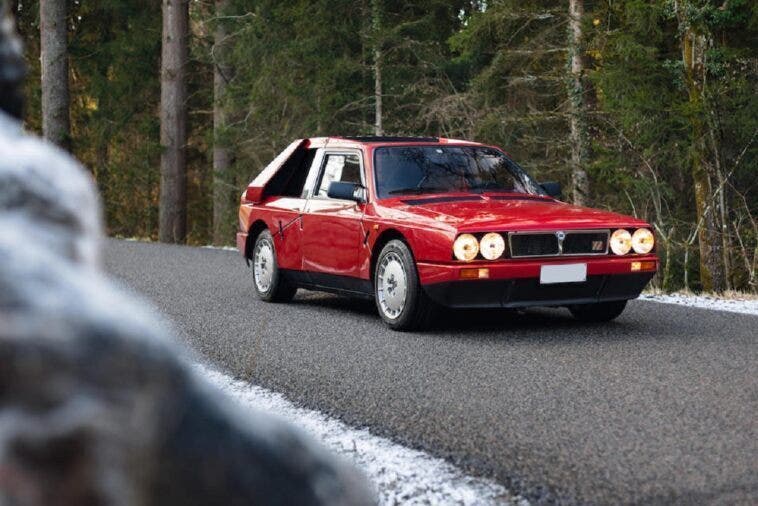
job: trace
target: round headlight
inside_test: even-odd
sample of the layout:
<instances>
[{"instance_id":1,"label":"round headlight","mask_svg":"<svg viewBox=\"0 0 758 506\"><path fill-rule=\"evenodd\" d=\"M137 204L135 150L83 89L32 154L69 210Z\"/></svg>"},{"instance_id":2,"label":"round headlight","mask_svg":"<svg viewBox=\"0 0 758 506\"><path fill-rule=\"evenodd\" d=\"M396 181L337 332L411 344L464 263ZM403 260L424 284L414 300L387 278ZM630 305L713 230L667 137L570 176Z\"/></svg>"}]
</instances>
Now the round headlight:
<instances>
[{"instance_id":1,"label":"round headlight","mask_svg":"<svg viewBox=\"0 0 758 506\"><path fill-rule=\"evenodd\" d=\"M637 254L646 254L653 250L655 242L654 235L648 228L641 228L636 230L632 236L632 247Z\"/></svg>"},{"instance_id":2,"label":"round headlight","mask_svg":"<svg viewBox=\"0 0 758 506\"><path fill-rule=\"evenodd\" d=\"M480 242L480 250L483 257L488 260L494 260L500 257L503 253L505 249L505 243L503 237L498 233L487 233L482 238Z\"/></svg>"},{"instance_id":3,"label":"round headlight","mask_svg":"<svg viewBox=\"0 0 758 506\"><path fill-rule=\"evenodd\" d=\"M465 261L470 261L475 259L479 251L479 244L475 236L468 234L462 234L455 240L453 248L455 257L460 260Z\"/></svg>"},{"instance_id":4,"label":"round headlight","mask_svg":"<svg viewBox=\"0 0 758 506\"><path fill-rule=\"evenodd\" d=\"M610 249L617 255L625 255L632 249L632 236L627 230L619 229L614 231L610 239Z\"/></svg>"}]
</instances>

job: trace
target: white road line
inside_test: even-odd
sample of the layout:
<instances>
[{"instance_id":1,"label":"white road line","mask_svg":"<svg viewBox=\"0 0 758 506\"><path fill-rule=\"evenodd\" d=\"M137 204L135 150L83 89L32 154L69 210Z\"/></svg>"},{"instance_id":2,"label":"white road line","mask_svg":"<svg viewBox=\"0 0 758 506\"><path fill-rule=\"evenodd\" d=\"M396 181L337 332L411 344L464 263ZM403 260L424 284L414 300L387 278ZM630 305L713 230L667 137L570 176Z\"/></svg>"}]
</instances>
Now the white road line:
<instances>
[{"instance_id":1,"label":"white road line","mask_svg":"<svg viewBox=\"0 0 758 506\"><path fill-rule=\"evenodd\" d=\"M524 499L511 494L501 485L493 481L466 475L459 469L445 461L418 450L408 448L381 437L374 436L367 429L357 429L317 411L298 407L280 394L233 378L225 374L198 364L198 369L208 380L242 405L271 413L281 417L310 434L335 453L353 462L372 482L382 505L410 504L415 505L500 505L505 504L528 506L528 502Z\"/></svg>"},{"instance_id":2,"label":"white road line","mask_svg":"<svg viewBox=\"0 0 758 506\"><path fill-rule=\"evenodd\" d=\"M674 304L700 308L745 314L758 315L758 299L733 299L691 295L675 294L662 295L654 294L644 294L640 296L640 300L651 301L661 303Z\"/></svg>"}]
</instances>

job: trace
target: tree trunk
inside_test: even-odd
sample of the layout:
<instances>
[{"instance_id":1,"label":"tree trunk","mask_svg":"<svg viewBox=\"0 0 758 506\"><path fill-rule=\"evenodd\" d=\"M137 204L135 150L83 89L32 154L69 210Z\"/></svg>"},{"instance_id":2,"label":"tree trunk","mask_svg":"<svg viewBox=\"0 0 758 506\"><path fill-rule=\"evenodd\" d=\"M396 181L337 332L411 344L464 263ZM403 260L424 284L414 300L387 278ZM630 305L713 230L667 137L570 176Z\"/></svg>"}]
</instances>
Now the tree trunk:
<instances>
[{"instance_id":1,"label":"tree trunk","mask_svg":"<svg viewBox=\"0 0 758 506\"><path fill-rule=\"evenodd\" d=\"M716 178L716 182L719 188L718 195L718 205L720 228L722 261L724 266L725 277L724 281L726 290L733 290L731 279L732 274L731 249L730 244L727 199L726 201L727 183L726 178L721 160L721 155L720 142L715 133L718 129L718 126L712 122L705 122L712 149ZM707 111L707 115L711 115L712 111Z\"/></svg>"},{"instance_id":2,"label":"tree trunk","mask_svg":"<svg viewBox=\"0 0 758 506\"><path fill-rule=\"evenodd\" d=\"M589 194L589 182L586 168L589 158L589 145L587 129L583 77L584 70L582 21L584 14L584 5L583 0L569 0L569 38L570 72L567 82L568 89L571 156L572 194L573 202L578 205L586 205Z\"/></svg>"},{"instance_id":3,"label":"tree trunk","mask_svg":"<svg viewBox=\"0 0 758 506\"><path fill-rule=\"evenodd\" d=\"M722 249L723 243L719 234L720 229L719 222L718 204L714 197L713 178L714 170L707 144L706 133L707 126L704 120L704 103L703 88L706 69L704 63L707 40L705 36L696 33L687 25L682 38L682 50L686 84L688 92L691 111L692 151L691 173L693 178L696 208L700 257L700 277L703 290L721 292L726 288L726 274Z\"/></svg>"},{"instance_id":4,"label":"tree trunk","mask_svg":"<svg viewBox=\"0 0 758 506\"><path fill-rule=\"evenodd\" d=\"M382 49L382 15L383 11L382 0L372 0L372 19L374 43L374 68L375 86L374 90L375 102L375 118L374 133L378 136L384 135L383 122L382 100L383 96L382 83L382 62L383 58Z\"/></svg>"},{"instance_id":5,"label":"tree trunk","mask_svg":"<svg viewBox=\"0 0 758 506\"><path fill-rule=\"evenodd\" d=\"M159 219L159 237L161 242L178 243L184 242L186 235L186 150L187 133L186 124L186 104L187 96L185 74L185 67L188 57L188 12L189 0L163 0L163 30L161 72L161 102L160 109L161 133L161 173Z\"/></svg>"},{"instance_id":6,"label":"tree trunk","mask_svg":"<svg viewBox=\"0 0 758 506\"><path fill-rule=\"evenodd\" d=\"M228 0L216 0L216 9L217 23L214 35L213 57L214 65L214 108L213 112L214 126L213 171L213 245L222 245L230 241L233 229L231 225L234 221L231 213L233 196L235 187L231 182L231 175L232 153L226 138L229 115L225 99L227 85L234 71L229 63L228 48L228 35L224 22L220 17L225 11L228 5Z\"/></svg>"},{"instance_id":7,"label":"tree trunk","mask_svg":"<svg viewBox=\"0 0 758 506\"><path fill-rule=\"evenodd\" d=\"M70 149L69 82L69 76L67 46L67 0L40 0L41 73L42 103L42 120L43 134L46 139L66 149Z\"/></svg>"}]
</instances>

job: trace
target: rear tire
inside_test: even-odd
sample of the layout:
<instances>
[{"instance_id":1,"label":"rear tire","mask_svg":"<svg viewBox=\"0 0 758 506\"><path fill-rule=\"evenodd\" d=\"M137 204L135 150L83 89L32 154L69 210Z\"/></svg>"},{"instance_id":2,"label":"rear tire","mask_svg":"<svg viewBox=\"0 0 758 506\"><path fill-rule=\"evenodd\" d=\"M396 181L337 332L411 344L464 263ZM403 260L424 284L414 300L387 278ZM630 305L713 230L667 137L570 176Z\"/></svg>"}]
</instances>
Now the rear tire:
<instances>
[{"instance_id":1,"label":"rear tire","mask_svg":"<svg viewBox=\"0 0 758 506\"><path fill-rule=\"evenodd\" d=\"M253 248L251 265L253 273L253 286L258 297L262 300L269 302L286 302L291 301L297 290L283 279L276 258L276 252L272 236L269 230L263 230L257 237Z\"/></svg>"},{"instance_id":2,"label":"rear tire","mask_svg":"<svg viewBox=\"0 0 758 506\"><path fill-rule=\"evenodd\" d=\"M377 308L380 316L391 329L400 331L419 330L427 328L431 323L436 312L436 306L427 295L420 284L414 259L408 246L400 240L392 240L384 246L377 260L374 276L374 289Z\"/></svg>"},{"instance_id":3,"label":"rear tire","mask_svg":"<svg viewBox=\"0 0 758 506\"><path fill-rule=\"evenodd\" d=\"M569 307L570 313L578 320L586 322L607 322L612 320L621 315L628 301L624 300L622 301L617 301L574 305Z\"/></svg>"}]
</instances>

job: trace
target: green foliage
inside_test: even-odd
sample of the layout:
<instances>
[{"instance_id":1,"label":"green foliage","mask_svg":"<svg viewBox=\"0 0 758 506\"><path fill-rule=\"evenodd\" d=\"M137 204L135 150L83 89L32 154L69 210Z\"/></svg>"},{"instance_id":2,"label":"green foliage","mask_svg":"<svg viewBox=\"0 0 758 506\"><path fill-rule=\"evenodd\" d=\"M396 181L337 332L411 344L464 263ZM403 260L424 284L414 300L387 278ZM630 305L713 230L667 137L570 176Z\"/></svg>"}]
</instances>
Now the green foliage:
<instances>
[{"instance_id":1,"label":"green foliage","mask_svg":"<svg viewBox=\"0 0 758 506\"><path fill-rule=\"evenodd\" d=\"M453 134L505 146L518 159L539 178L563 180L565 184L570 176L566 170L566 161L569 157L567 138L568 123L564 108L566 97L565 75L567 62L566 41L567 9L563 2L499 0L487 3L486 9L473 10L466 18L465 26L450 39L450 45L456 52L457 62L465 62L471 76L468 86L458 88L464 91L471 117L467 128Z\"/></svg>"},{"instance_id":2,"label":"green foliage","mask_svg":"<svg viewBox=\"0 0 758 506\"><path fill-rule=\"evenodd\" d=\"M157 75L159 65L161 24L160 7L147 0L124 2L116 0L74 3L70 11L72 29L69 39L71 70L71 98L72 136L74 140L74 154L93 170L106 203L106 218L110 234L152 236L157 225L157 204L158 164L160 155L159 130L156 115L160 92L159 79L145 77Z\"/></svg>"},{"instance_id":3,"label":"green foliage","mask_svg":"<svg viewBox=\"0 0 758 506\"><path fill-rule=\"evenodd\" d=\"M600 182L612 183L601 187L608 194L620 186L630 194L629 202L647 203L631 209L618 202L616 208L637 213L657 223L661 229L678 231L672 239L681 253L687 244L695 227L693 185L688 169L694 152L692 122L697 121L706 125L714 140L707 139L706 144L719 147L709 155L719 161L730 181L724 190L730 214L725 227L738 220L744 225L756 211L756 143L758 103L755 51L756 31L749 21L755 18L756 5L742 0L728 2L635 0L627 2L600 2L592 16L606 21L593 32L590 51L596 53L596 68L591 77L596 86L602 121L613 128L597 131L594 166ZM682 58L682 26L687 26L713 41L704 56L705 77L701 95L694 100L685 84L686 72ZM738 230L726 230L727 242L732 244L753 236L752 228L747 226ZM736 275L743 284L753 267L741 266ZM647 166L659 176L656 182L645 176ZM615 168L626 177L606 179ZM661 208L656 210L651 201L661 198ZM717 188L719 180L713 175L711 185Z\"/></svg>"},{"instance_id":4,"label":"green foliage","mask_svg":"<svg viewBox=\"0 0 758 506\"><path fill-rule=\"evenodd\" d=\"M567 94L567 4L557 0L311 0L230 0L227 12L217 13L213 0L192 1L188 165L190 242L208 243L211 233L212 186L211 153L214 141L222 140L236 155L230 184L239 190L292 139L309 136L372 133L374 120L374 49L378 43L382 53L384 126L387 133L460 137L501 145L538 178L570 181ZM653 221L667 244L661 250L670 268L666 289L681 287L685 270L695 280L697 247L690 240L696 221L691 166L695 144L693 122L704 125L712 149L706 154L724 169L728 243L732 246L734 286L755 289L756 219L758 212L758 63L756 59L758 4L750 0L603 0L585 3L584 29L586 69L583 101L587 106L592 151L589 169L592 204L634 214ZM92 170L104 195L109 232L126 236L155 236L157 227L161 19L160 4L149 0L70 2L71 110L75 154ZM32 77L28 83L27 127L40 130L38 4L20 1L20 24ZM221 22L229 35L228 61L234 67L223 106L231 113L229 128L213 132L213 32ZM703 55L704 88L693 100L682 58L683 34L688 30L711 41ZM691 257L687 267L682 260L686 249Z\"/></svg>"}]
</instances>

